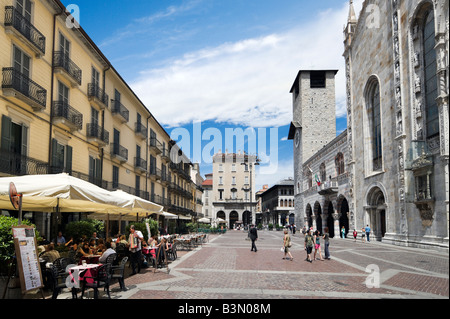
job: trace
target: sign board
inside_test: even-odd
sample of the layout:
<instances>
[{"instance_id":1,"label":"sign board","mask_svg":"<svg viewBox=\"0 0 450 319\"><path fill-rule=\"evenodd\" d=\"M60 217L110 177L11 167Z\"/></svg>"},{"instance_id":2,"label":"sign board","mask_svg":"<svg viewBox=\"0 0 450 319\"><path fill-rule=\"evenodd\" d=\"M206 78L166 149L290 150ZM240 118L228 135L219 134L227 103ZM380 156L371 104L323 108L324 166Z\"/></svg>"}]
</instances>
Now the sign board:
<instances>
[{"instance_id":1,"label":"sign board","mask_svg":"<svg viewBox=\"0 0 450 319\"><path fill-rule=\"evenodd\" d=\"M22 293L25 293L32 290L43 288L43 282L37 247L37 242L34 227L25 225L17 226L12 228L15 248L17 263L21 285Z\"/></svg>"}]
</instances>

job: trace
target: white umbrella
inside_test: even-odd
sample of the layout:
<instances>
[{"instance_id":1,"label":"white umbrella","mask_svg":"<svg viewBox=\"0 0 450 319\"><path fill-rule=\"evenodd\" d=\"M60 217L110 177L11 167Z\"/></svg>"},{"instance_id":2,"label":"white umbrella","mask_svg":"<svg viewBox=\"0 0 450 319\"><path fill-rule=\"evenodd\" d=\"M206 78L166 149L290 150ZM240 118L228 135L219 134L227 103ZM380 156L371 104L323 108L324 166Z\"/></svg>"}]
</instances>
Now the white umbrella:
<instances>
[{"instance_id":1,"label":"white umbrella","mask_svg":"<svg viewBox=\"0 0 450 319\"><path fill-rule=\"evenodd\" d=\"M23 194L22 201L22 208L24 211L61 212L108 212L106 211L117 209L117 203L110 192L93 184L63 173L64 174L31 175L12 177L4 177L0 178L0 209L11 209L13 208L9 198L9 186L12 181L17 189L17 192Z\"/></svg>"},{"instance_id":2,"label":"white umbrella","mask_svg":"<svg viewBox=\"0 0 450 319\"><path fill-rule=\"evenodd\" d=\"M197 221L200 223L207 223L207 224L211 223L211 220L208 218L202 218Z\"/></svg>"},{"instance_id":3,"label":"white umbrella","mask_svg":"<svg viewBox=\"0 0 450 319\"><path fill-rule=\"evenodd\" d=\"M138 214L145 215L154 213L158 214L162 213L163 206L154 203L146 200L134 195L125 192L121 190L117 190L112 192L111 192L116 201L117 206L126 210L128 210L132 213L136 213Z\"/></svg>"},{"instance_id":4,"label":"white umbrella","mask_svg":"<svg viewBox=\"0 0 450 319\"><path fill-rule=\"evenodd\" d=\"M178 219L178 215L166 212L163 212L159 215L164 216L165 219Z\"/></svg>"}]
</instances>

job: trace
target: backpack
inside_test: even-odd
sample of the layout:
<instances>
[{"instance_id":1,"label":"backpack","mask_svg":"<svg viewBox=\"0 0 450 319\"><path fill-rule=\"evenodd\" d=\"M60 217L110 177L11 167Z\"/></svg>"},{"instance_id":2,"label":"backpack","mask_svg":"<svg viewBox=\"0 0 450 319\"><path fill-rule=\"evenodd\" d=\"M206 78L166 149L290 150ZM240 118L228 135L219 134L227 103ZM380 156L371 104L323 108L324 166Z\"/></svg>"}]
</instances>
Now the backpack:
<instances>
[{"instance_id":1,"label":"backpack","mask_svg":"<svg viewBox=\"0 0 450 319\"><path fill-rule=\"evenodd\" d=\"M312 236L308 235L307 234L305 238L306 242L306 246L308 247L312 247L313 245L313 240Z\"/></svg>"}]
</instances>

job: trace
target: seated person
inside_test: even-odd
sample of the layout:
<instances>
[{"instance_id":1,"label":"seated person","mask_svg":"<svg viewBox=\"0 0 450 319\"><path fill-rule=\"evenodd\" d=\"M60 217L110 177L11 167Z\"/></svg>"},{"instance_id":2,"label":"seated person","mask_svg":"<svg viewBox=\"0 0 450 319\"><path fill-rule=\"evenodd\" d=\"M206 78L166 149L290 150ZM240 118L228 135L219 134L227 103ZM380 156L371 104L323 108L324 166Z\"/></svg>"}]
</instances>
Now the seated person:
<instances>
[{"instance_id":1,"label":"seated person","mask_svg":"<svg viewBox=\"0 0 450 319\"><path fill-rule=\"evenodd\" d=\"M92 250L89 245L89 243L88 241L84 241L82 245L78 247L77 258L84 257L92 255Z\"/></svg>"},{"instance_id":2,"label":"seated person","mask_svg":"<svg viewBox=\"0 0 450 319\"><path fill-rule=\"evenodd\" d=\"M55 247L56 246L52 243L51 243L47 245L46 244L45 251L40 257L46 261L47 262L53 263L56 259L60 258L60 255L58 251L54 249Z\"/></svg>"},{"instance_id":3,"label":"seated person","mask_svg":"<svg viewBox=\"0 0 450 319\"><path fill-rule=\"evenodd\" d=\"M111 247L111 243L107 241L105 244L105 246L106 250L102 253L102 255L99 260L99 263L105 263L107 259L107 257L111 255L111 254L115 254L117 252Z\"/></svg>"},{"instance_id":4,"label":"seated person","mask_svg":"<svg viewBox=\"0 0 450 319\"><path fill-rule=\"evenodd\" d=\"M95 250L93 250L93 252L100 255L104 253L105 252L107 248L106 248L104 240L101 238L99 239L98 240L98 244Z\"/></svg>"}]
</instances>

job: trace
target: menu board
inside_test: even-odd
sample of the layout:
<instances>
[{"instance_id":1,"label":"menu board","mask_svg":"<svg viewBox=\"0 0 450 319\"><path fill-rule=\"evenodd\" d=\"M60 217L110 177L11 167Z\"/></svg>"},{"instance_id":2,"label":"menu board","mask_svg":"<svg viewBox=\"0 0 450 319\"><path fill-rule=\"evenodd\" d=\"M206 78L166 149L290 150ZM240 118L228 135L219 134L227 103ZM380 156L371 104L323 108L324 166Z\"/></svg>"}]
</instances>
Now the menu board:
<instances>
[{"instance_id":1,"label":"menu board","mask_svg":"<svg viewBox=\"0 0 450 319\"><path fill-rule=\"evenodd\" d=\"M34 227L22 225L23 226L17 226L12 228L16 254L21 284L22 294L31 290L38 289L43 287L43 283L40 266L37 248L37 244Z\"/></svg>"}]
</instances>

